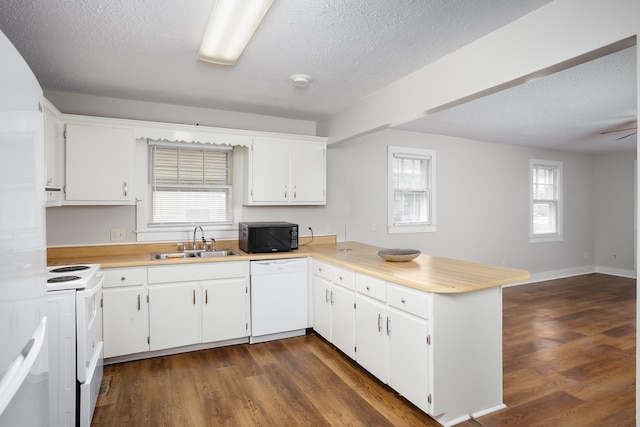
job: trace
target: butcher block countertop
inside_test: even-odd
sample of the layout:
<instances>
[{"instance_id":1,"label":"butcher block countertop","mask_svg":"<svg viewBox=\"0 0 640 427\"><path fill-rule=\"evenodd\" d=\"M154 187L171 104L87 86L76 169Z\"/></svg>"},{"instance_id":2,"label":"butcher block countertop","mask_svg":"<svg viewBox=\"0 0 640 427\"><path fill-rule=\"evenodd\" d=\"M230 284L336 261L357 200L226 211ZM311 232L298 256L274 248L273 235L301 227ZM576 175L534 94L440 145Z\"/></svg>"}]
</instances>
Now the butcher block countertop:
<instances>
[{"instance_id":1,"label":"butcher block countertop","mask_svg":"<svg viewBox=\"0 0 640 427\"><path fill-rule=\"evenodd\" d=\"M52 266L95 263L107 268L145 266L154 266L170 264L188 264L195 263L302 257L311 257L378 278L423 291L438 293L464 293L527 280L530 276L528 271L518 269L494 266L422 254L413 260L406 262L388 262L378 256L377 251L382 248L355 242L325 243L320 239L320 244L301 245L297 251L272 254L245 254L239 250L235 241L220 242L217 249L233 249L243 255L219 258L156 260L152 260L152 253L176 251L176 244L139 244L77 247L71 248L49 248L48 253L48 264Z\"/></svg>"},{"instance_id":2,"label":"butcher block countertop","mask_svg":"<svg viewBox=\"0 0 640 427\"><path fill-rule=\"evenodd\" d=\"M461 293L494 287L526 280L530 277L529 272L524 270L494 266L451 259L422 254L413 260L406 262L389 262L384 260L377 255L377 251L382 248L355 242L347 242L328 245L315 245L308 248L309 256L335 264L368 275L424 291L438 293Z\"/></svg>"}]
</instances>

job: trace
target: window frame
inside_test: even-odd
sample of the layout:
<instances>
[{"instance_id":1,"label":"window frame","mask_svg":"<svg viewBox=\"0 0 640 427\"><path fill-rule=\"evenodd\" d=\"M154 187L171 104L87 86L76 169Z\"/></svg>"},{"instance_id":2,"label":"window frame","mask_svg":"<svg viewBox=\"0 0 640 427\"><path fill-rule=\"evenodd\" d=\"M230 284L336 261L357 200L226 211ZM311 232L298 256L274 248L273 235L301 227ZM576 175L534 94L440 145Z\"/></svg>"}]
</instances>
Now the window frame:
<instances>
[{"instance_id":1,"label":"window frame","mask_svg":"<svg viewBox=\"0 0 640 427\"><path fill-rule=\"evenodd\" d=\"M529 159L529 243L536 243L555 242L563 240L563 165L561 161L556 161L536 159ZM556 231L552 233L534 233L534 227L535 216L534 213L534 205L547 202L555 206L555 211ZM534 188L534 169L539 168L551 169L555 171L555 183L554 188L555 198L535 199Z\"/></svg>"},{"instance_id":2,"label":"window frame","mask_svg":"<svg viewBox=\"0 0 640 427\"><path fill-rule=\"evenodd\" d=\"M157 141L149 140L147 148L147 162L148 168L147 197L150 201L147 211L147 228L152 229L171 227L190 226L200 225L215 226L231 224L233 217L233 191L232 187L233 181L233 156L232 147L226 146L200 145ZM152 222L153 218L152 209L153 211L154 188L168 190L172 187L174 191L187 190L191 193L224 193L226 201L225 206L225 219L221 221L203 221L190 220L170 222ZM225 167L223 172L225 184L219 183L203 184L207 179L207 174L204 167L192 168L181 166L182 153L186 154L192 152L191 157L196 158L205 153L222 153L226 156ZM174 161L178 162L174 170L176 174L175 179L171 176L171 182L160 183L156 181L151 182L151 178L159 178L153 174L151 169L152 159L152 153L158 150L176 150ZM195 177L198 181L203 180L202 184L196 184ZM165 174L166 180L170 176ZM192 171L198 172L195 176ZM214 170L220 171L220 168ZM161 161L162 156L158 159Z\"/></svg>"},{"instance_id":3,"label":"window frame","mask_svg":"<svg viewBox=\"0 0 640 427\"><path fill-rule=\"evenodd\" d=\"M150 166L148 162L148 138L141 138L136 141L136 187L140 189L140 198L136 198L135 221L135 227L136 241L141 242L176 241L191 240L195 225L154 226L150 228L147 223L150 200L148 200L148 173ZM228 145L232 150L231 168L232 172L231 181L231 196L230 205L232 222L225 224L202 224L203 228L207 237L214 232L217 239L232 239L237 238L237 224L241 221L242 209L242 204L241 190L243 185L242 170L243 161L245 155L244 151L237 146ZM200 143L185 142L184 144L193 144L194 148L198 148ZM228 144L219 144L223 146Z\"/></svg>"},{"instance_id":4,"label":"window frame","mask_svg":"<svg viewBox=\"0 0 640 427\"><path fill-rule=\"evenodd\" d=\"M388 188L387 209L387 228L388 234L417 233L433 232L437 231L436 223L436 154L435 150L408 147L392 146L388 146L387 155L387 182ZM394 185L394 181L393 162L394 158L403 156L408 158L427 159L429 163L427 170L427 180L425 204L430 216L428 222L414 222L406 224L400 224L394 223L395 199L396 189Z\"/></svg>"}]
</instances>

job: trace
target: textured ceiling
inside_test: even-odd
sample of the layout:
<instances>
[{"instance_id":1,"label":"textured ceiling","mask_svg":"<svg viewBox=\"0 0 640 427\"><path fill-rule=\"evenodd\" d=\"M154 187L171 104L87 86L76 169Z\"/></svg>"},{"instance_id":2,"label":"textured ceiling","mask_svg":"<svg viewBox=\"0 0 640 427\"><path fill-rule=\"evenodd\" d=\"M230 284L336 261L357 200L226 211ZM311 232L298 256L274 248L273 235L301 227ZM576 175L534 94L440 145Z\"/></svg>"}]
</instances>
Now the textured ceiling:
<instances>
[{"instance_id":1,"label":"textured ceiling","mask_svg":"<svg viewBox=\"0 0 640 427\"><path fill-rule=\"evenodd\" d=\"M21 0L1 0L0 5L0 28L24 56L46 91L70 92L252 113L315 121L326 118L374 91L414 71L544 5L551 0L316 0L312 1L276 0L237 64L232 67L196 61L196 55L214 0L63 0L36 2ZM526 143L512 136L516 131L505 125L520 122L522 118L508 116L519 112L533 121L521 133L543 128L549 105L566 108L567 97L549 98L544 84L533 83L440 113L415 126L414 130L449 133L457 121L475 125L466 127L464 136L495 141L506 134L509 142ZM296 73L310 74L314 79L308 89L298 89L291 84L289 76ZM623 107L612 101L608 111L625 117L636 114L626 107L629 101L626 96ZM534 97L547 99L542 109L525 107ZM582 120L566 111L558 116L577 121ZM600 100L579 98L585 102L600 106ZM612 93L607 89L595 91L599 96ZM544 129L559 131L555 124Z\"/></svg>"},{"instance_id":2,"label":"textured ceiling","mask_svg":"<svg viewBox=\"0 0 640 427\"><path fill-rule=\"evenodd\" d=\"M638 135L616 140L633 132L618 132L600 135L604 131L636 126L636 46L623 50L524 84L434 114L399 127L398 129L463 137L483 141L534 146L580 152L601 152L634 150Z\"/></svg>"}]
</instances>

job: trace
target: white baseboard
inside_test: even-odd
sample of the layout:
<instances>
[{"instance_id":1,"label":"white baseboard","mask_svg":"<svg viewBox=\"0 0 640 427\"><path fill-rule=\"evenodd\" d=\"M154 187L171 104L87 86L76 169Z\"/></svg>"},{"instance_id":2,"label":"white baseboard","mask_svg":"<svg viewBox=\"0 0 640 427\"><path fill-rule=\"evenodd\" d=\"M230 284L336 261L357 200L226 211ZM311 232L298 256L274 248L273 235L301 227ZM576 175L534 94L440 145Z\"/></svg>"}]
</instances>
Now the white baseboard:
<instances>
[{"instance_id":1,"label":"white baseboard","mask_svg":"<svg viewBox=\"0 0 640 427\"><path fill-rule=\"evenodd\" d=\"M549 271L536 273L532 273L528 280L504 285L504 287L517 286L532 283L563 278L592 273L600 273L629 278L636 278L636 274L633 270L621 269L617 269L608 267L596 266L581 266L572 268Z\"/></svg>"}]
</instances>

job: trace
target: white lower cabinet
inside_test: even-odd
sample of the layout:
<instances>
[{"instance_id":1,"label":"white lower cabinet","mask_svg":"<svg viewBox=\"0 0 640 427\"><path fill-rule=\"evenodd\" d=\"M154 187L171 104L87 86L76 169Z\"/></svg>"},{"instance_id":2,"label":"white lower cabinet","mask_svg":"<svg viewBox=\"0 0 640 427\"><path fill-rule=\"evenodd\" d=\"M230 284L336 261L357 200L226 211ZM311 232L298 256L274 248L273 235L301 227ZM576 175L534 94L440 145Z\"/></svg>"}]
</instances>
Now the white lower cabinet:
<instances>
[{"instance_id":1,"label":"white lower cabinet","mask_svg":"<svg viewBox=\"0 0 640 427\"><path fill-rule=\"evenodd\" d=\"M103 313L103 325L104 357L107 358L149 351L148 339L149 335L149 325L146 281L147 283L147 268L104 269L104 285L102 297Z\"/></svg>"},{"instance_id":2,"label":"white lower cabinet","mask_svg":"<svg viewBox=\"0 0 640 427\"><path fill-rule=\"evenodd\" d=\"M387 362L386 323L387 319L385 303L376 300L362 295L358 294L356 298L356 335L355 339L356 343L356 361L363 367L383 382L387 383Z\"/></svg>"},{"instance_id":3,"label":"white lower cabinet","mask_svg":"<svg viewBox=\"0 0 640 427\"><path fill-rule=\"evenodd\" d=\"M387 353L387 383L400 394L424 411L431 414L430 399L429 373L431 366L429 362L428 345L427 341L429 336L427 320L393 308L388 308L386 316L386 335L388 340Z\"/></svg>"},{"instance_id":4,"label":"white lower cabinet","mask_svg":"<svg viewBox=\"0 0 640 427\"><path fill-rule=\"evenodd\" d=\"M201 310L200 301L200 282L180 282L174 283L152 284L149 288L149 297L150 305L149 312L150 334L150 351L195 344L200 342L200 327L199 322Z\"/></svg>"},{"instance_id":5,"label":"white lower cabinet","mask_svg":"<svg viewBox=\"0 0 640 427\"><path fill-rule=\"evenodd\" d=\"M204 281L202 285L202 342L209 342L219 341L249 336L249 329L248 316L249 311L247 299L249 295L247 278L243 277Z\"/></svg>"},{"instance_id":6,"label":"white lower cabinet","mask_svg":"<svg viewBox=\"0 0 640 427\"><path fill-rule=\"evenodd\" d=\"M443 294L425 292L358 273L352 272L355 276L356 303L354 324L355 360L364 368L444 426L451 426L502 408L502 295L499 287L463 293ZM337 346L336 330L333 311L327 312L325 306L330 305L331 292L336 288L332 273L337 268L329 264L314 262L314 329Z\"/></svg>"},{"instance_id":7,"label":"white lower cabinet","mask_svg":"<svg viewBox=\"0 0 640 427\"><path fill-rule=\"evenodd\" d=\"M314 298L314 329L322 336L351 358L355 360L355 276L353 272L314 260L313 286Z\"/></svg>"},{"instance_id":8,"label":"white lower cabinet","mask_svg":"<svg viewBox=\"0 0 640 427\"><path fill-rule=\"evenodd\" d=\"M356 361L379 379L386 383L425 412L431 413L429 372L431 368L429 353L429 324L427 319L430 311L428 294L394 285L378 279L357 273L356 278L357 297L356 304ZM397 309L392 304L398 305Z\"/></svg>"},{"instance_id":9,"label":"white lower cabinet","mask_svg":"<svg viewBox=\"0 0 640 427\"><path fill-rule=\"evenodd\" d=\"M150 349L155 350L240 338L249 336L249 261L236 261L185 265L149 267L150 333Z\"/></svg>"},{"instance_id":10,"label":"white lower cabinet","mask_svg":"<svg viewBox=\"0 0 640 427\"><path fill-rule=\"evenodd\" d=\"M244 261L203 263L187 265L171 265L129 268L105 268L105 280L102 298L103 308L103 328L105 359L198 344L203 344L248 337L250 333L249 261Z\"/></svg>"}]
</instances>

